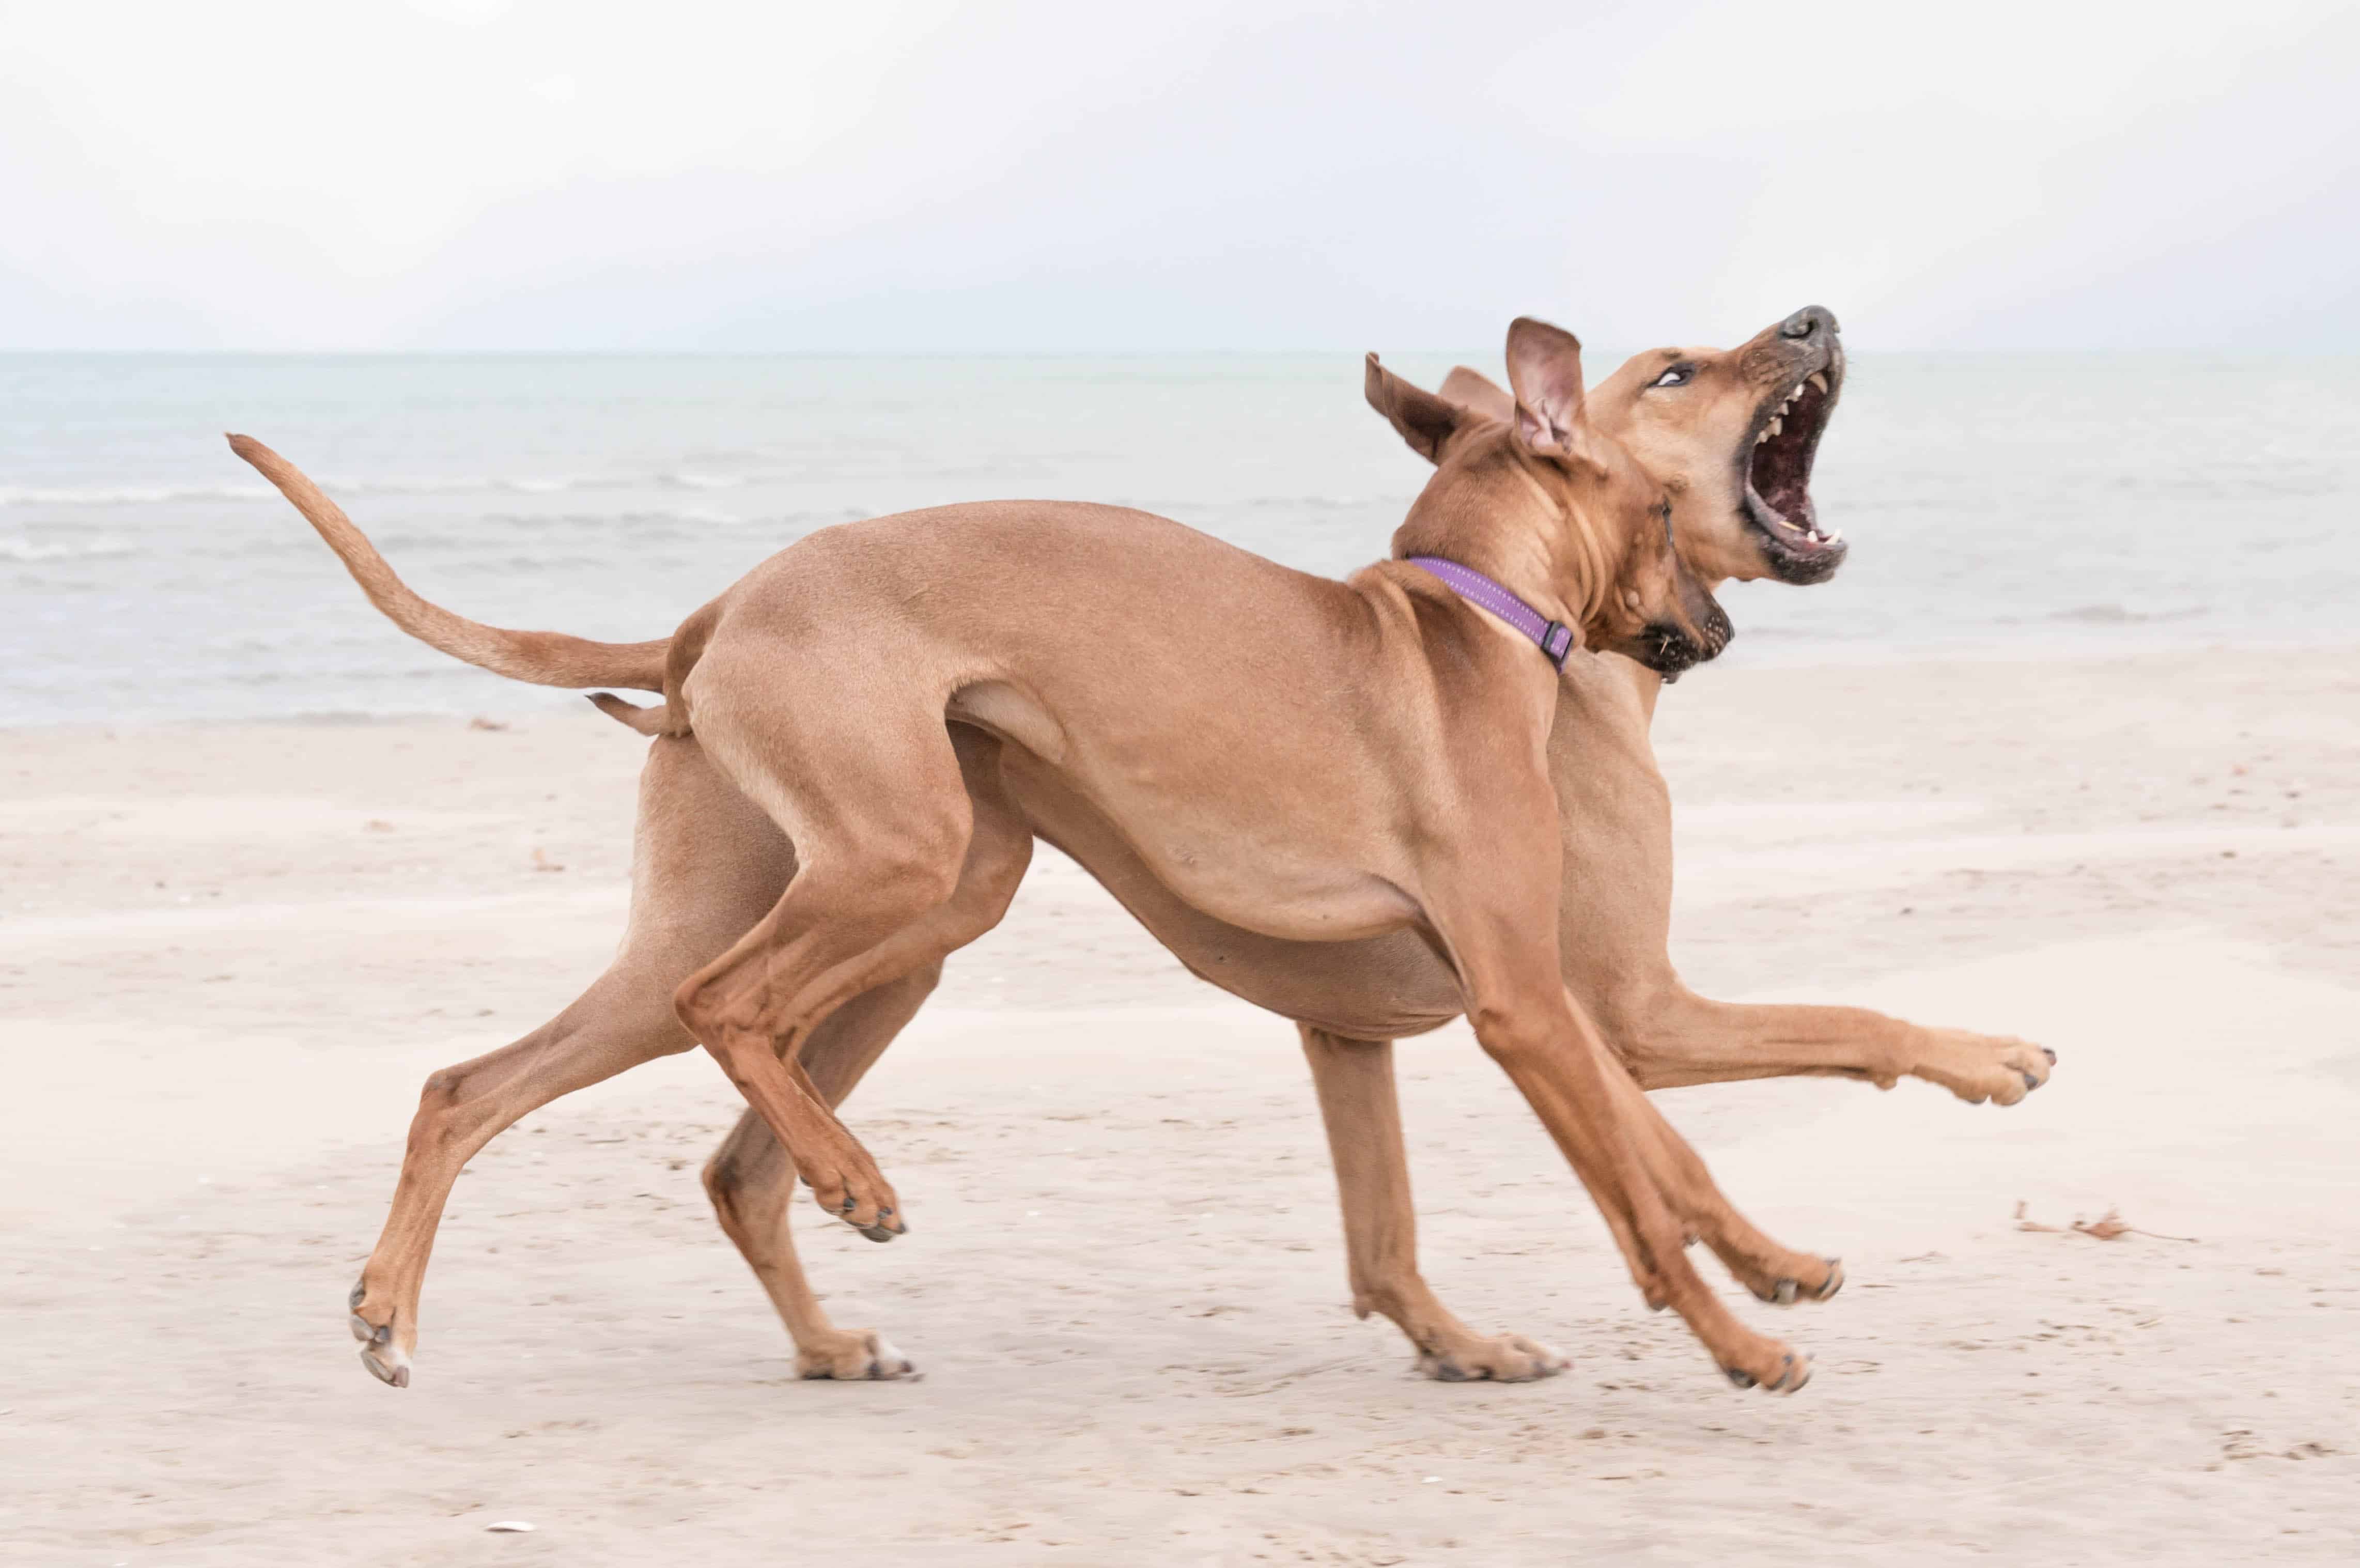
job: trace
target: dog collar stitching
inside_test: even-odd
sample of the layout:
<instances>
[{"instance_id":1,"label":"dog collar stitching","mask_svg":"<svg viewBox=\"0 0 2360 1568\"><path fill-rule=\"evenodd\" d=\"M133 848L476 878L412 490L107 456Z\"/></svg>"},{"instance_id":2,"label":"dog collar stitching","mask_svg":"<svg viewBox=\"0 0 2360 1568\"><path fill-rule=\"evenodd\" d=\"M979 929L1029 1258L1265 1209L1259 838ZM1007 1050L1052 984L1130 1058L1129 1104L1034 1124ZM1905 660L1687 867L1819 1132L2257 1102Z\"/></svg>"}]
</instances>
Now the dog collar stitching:
<instances>
[{"instance_id":1,"label":"dog collar stitching","mask_svg":"<svg viewBox=\"0 0 2360 1568\"><path fill-rule=\"evenodd\" d=\"M1489 576L1442 557L1415 556L1404 559L1435 576L1456 593L1502 620L1534 642L1560 673L1575 642L1573 630L1565 624L1546 617L1508 589Z\"/></svg>"}]
</instances>

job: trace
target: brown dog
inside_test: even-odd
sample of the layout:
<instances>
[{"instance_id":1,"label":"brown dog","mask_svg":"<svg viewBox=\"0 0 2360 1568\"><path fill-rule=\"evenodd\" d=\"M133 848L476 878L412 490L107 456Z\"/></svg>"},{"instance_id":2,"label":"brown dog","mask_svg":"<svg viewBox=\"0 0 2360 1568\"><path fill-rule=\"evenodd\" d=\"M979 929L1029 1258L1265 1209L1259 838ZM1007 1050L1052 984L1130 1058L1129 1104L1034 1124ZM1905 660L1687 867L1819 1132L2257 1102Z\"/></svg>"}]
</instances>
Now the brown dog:
<instances>
[{"instance_id":1,"label":"brown dog","mask_svg":"<svg viewBox=\"0 0 2360 1568\"><path fill-rule=\"evenodd\" d=\"M1527 1340L1475 1336L1442 1308L1417 1277L1386 1045L1352 1039L1427 1028L1459 1010L1454 976L1420 942L1287 943L1218 926L1176 900L1086 811L1004 765L992 779L983 737L968 731L960 748L978 822L967 882L1015 884L1034 829L1078 853L1196 968L1246 996L1342 1030L1305 1029L1344 1186L1356 1304L1391 1314L1421 1346L1421 1364L1436 1377L1532 1377L1557 1362ZM672 984L759 914L793 871L793 856L776 830L714 773L692 739L656 746L645 785L632 933L614 970L574 1008L522 1042L430 1081L392 1216L357 1297L373 1370L406 1381L419 1284L436 1215L458 1166L500 1127L554 1095L688 1042L661 1003ZM2016 1044L1934 1034L1850 1009L1718 1008L1682 991L1662 957L1668 894L1668 820L1644 741L1653 682L1619 660L1576 659L1559 693L1552 751L1570 867L1579 862L1592 885L1625 893L1622 909L1567 909L1566 975L1580 996L1621 1007L1618 1044L1650 1082L1695 1082L1796 1071L1850 1072L1882 1082L1913 1070L1970 1093ZM1598 393L1604 419L1653 457L1680 508L1683 551L1727 575L1824 577L1841 554L1805 522L1750 539L1734 502L1763 507L1747 477L1760 473L1790 517L1842 367L1826 313L1806 310L1735 352L1642 355ZM716 1209L786 1316L808 1376L892 1376L908 1368L873 1335L834 1330L812 1303L785 1235L785 1170L766 1127L749 1116L707 1169ZM442 648L529 678L579 683L585 657L611 668L614 652L566 639L526 640L448 617L410 596L339 514L290 488L393 618ZM827 1099L847 1092L934 984L932 964L847 1004L809 1041L802 1059ZM1758 1292L1789 1300L1807 1281L1740 1269ZM1505 396L1462 371L1445 390L1504 404ZM1807 388L1779 433L1766 426L1797 385ZM986 824L1012 803L1027 819L1005 833Z\"/></svg>"}]
</instances>

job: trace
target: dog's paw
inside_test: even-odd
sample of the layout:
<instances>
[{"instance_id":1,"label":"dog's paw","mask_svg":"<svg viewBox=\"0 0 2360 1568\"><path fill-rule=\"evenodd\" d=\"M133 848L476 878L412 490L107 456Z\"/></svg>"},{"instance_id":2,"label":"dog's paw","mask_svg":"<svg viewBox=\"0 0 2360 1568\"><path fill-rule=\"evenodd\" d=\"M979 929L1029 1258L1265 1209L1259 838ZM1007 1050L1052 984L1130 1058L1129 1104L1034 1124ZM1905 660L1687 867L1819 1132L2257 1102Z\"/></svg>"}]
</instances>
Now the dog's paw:
<instances>
[{"instance_id":1,"label":"dog's paw","mask_svg":"<svg viewBox=\"0 0 2360 1568\"><path fill-rule=\"evenodd\" d=\"M366 1281L355 1285L348 1297L348 1327L361 1345L360 1357L366 1369L381 1382L395 1388L407 1388L410 1382L411 1364L408 1346L399 1342L392 1322L374 1322L371 1316L390 1318L390 1311L368 1304Z\"/></svg>"},{"instance_id":2,"label":"dog's paw","mask_svg":"<svg viewBox=\"0 0 2360 1568\"><path fill-rule=\"evenodd\" d=\"M825 1344L799 1349L796 1358L796 1376L806 1380L913 1380L922 1376L905 1356L872 1330L836 1331Z\"/></svg>"},{"instance_id":3,"label":"dog's paw","mask_svg":"<svg viewBox=\"0 0 2360 1568\"><path fill-rule=\"evenodd\" d=\"M1522 1382L1551 1377L1570 1367L1569 1359L1551 1346L1516 1334L1504 1334L1487 1338L1471 1335L1458 1343L1420 1351L1415 1369L1425 1377L1442 1382L1495 1381Z\"/></svg>"},{"instance_id":4,"label":"dog's paw","mask_svg":"<svg viewBox=\"0 0 2360 1568\"><path fill-rule=\"evenodd\" d=\"M872 1241L888 1242L908 1231L893 1191L873 1169L864 1172L824 1172L815 1180L805 1176L816 1203L826 1213L845 1222Z\"/></svg>"},{"instance_id":5,"label":"dog's paw","mask_svg":"<svg viewBox=\"0 0 2360 1568\"><path fill-rule=\"evenodd\" d=\"M1721 1359L1721 1371L1733 1386L1742 1389L1758 1388L1767 1393L1790 1394L1800 1389L1808 1381L1812 1369L1812 1358L1778 1342L1748 1335L1752 1342L1734 1355Z\"/></svg>"},{"instance_id":6,"label":"dog's paw","mask_svg":"<svg viewBox=\"0 0 2360 1568\"><path fill-rule=\"evenodd\" d=\"M1805 1302L1824 1302L1837 1294L1845 1281L1841 1258L1829 1258L1817 1260L1814 1266L1779 1276L1765 1285L1749 1281L1748 1288L1760 1300L1781 1307Z\"/></svg>"},{"instance_id":7,"label":"dog's paw","mask_svg":"<svg viewBox=\"0 0 2360 1568\"><path fill-rule=\"evenodd\" d=\"M2055 1051L2013 1037L1993 1037L1950 1029L1928 1029L1920 1062L1913 1069L1914 1074L1946 1088L1971 1104L1991 1103L2006 1105L2016 1104L2048 1081L2057 1059Z\"/></svg>"}]
</instances>

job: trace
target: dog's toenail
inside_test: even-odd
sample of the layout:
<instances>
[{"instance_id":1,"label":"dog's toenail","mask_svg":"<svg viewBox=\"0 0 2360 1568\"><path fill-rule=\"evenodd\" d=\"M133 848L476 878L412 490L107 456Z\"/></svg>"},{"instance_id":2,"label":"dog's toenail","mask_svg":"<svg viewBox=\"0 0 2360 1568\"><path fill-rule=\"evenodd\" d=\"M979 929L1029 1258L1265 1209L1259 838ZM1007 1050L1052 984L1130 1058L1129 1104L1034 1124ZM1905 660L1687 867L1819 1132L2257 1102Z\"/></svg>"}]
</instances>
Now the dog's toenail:
<instances>
[{"instance_id":1,"label":"dog's toenail","mask_svg":"<svg viewBox=\"0 0 2360 1568\"><path fill-rule=\"evenodd\" d=\"M860 1233L869 1239L880 1243L889 1242L896 1237L897 1232L880 1225L860 1227Z\"/></svg>"},{"instance_id":2,"label":"dog's toenail","mask_svg":"<svg viewBox=\"0 0 2360 1568\"><path fill-rule=\"evenodd\" d=\"M357 1309L366 1296L366 1285L364 1281L355 1283L348 1297L348 1308Z\"/></svg>"},{"instance_id":3,"label":"dog's toenail","mask_svg":"<svg viewBox=\"0 0 2360 1568\"><path fill-rule=\"evenodd\" d=\"M2027 1072L2021 1074L2027 1091L2039 1087L2039 1081L2032 1073Z\"/></svg>"},{"instance_id":4,"label":"dog's toenail","mask_svg":"<svg viewBox=\"0 0 2360 1568\"><path fill-rule=\"evenodd\" d=\"M1776 1284L1773 1298L1775 1303L1782 1306L1793 1304L1797 1298L1799 1291L1798 1282L1791 1279L1782 1279Z\"/></svg>"},{"instance_id":5,"label":"dog's toenail","mask_svg":"<svg viewBox=\"0 0 2360 1568\"><path fill-rule=\"evenodd\" d=\"M2058 1054L2053 1049L2042 1048L2047 1058L2053 1065L2058 1060Z\"/></svg>"},{"instance_id":6,"label":"dog's toenail","mask_svg":"<svg viewBox=\"0 0 2360 1568\"><path fill-rule=\"evenodd\" d=\"M1757 1380L1751 1375L1740 1368L1729 1367L1724 1370L1731 1382L1737 1388L1742 1389L1753 1388Z\"/></svg>"}]
</instances>

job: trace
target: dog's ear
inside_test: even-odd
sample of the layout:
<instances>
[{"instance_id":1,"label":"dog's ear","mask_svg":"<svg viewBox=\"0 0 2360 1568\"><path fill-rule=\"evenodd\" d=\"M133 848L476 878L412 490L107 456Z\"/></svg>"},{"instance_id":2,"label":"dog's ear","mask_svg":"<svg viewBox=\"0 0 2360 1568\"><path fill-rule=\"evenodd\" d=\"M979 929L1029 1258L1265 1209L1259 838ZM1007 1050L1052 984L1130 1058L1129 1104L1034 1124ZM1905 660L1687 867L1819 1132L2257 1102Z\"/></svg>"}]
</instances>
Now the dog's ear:
<instances>
[{"instance_id":1,"label":"dog's ear","mask_svg":"<svg viewBox=\"0 0 2360 1568\"><path fill-rule=\"evenodd\" d=\"M1579 342L1570 333L1534 318L1518 318L1509 328L1506 357L1514 406L1513 425L1520 443L1536 454L1593 466L1604 466L1586 419L1586 405Z\"/></svg>"},{"instance_id":2,"label":"dog's ear","mask_svg":"<svg viewBox=\"0 0 2360 1568\"><path fill-rule=\"evenodd\" d=\"M1367 355L1364 386L1366 399L1376 411L1384 416L1411 448L1433 462L1438 462L1441 447L1457 428L1463 413L1460 408L1410 384L1382 368L1374 352Z\"/></svg>"},{"instance_id":3,"label":"dog's ear","mask_svg":"<svg viewBox=\"0 0 2360 1568\"><path fill-rule=\"evenodd\" d=\"M1482 375L1466 366L1458 366L1452 370L1437 389L1438 396L1483 419L1513 422L1515 404L1513 396Z\"/></svg>"}]
</instances>

